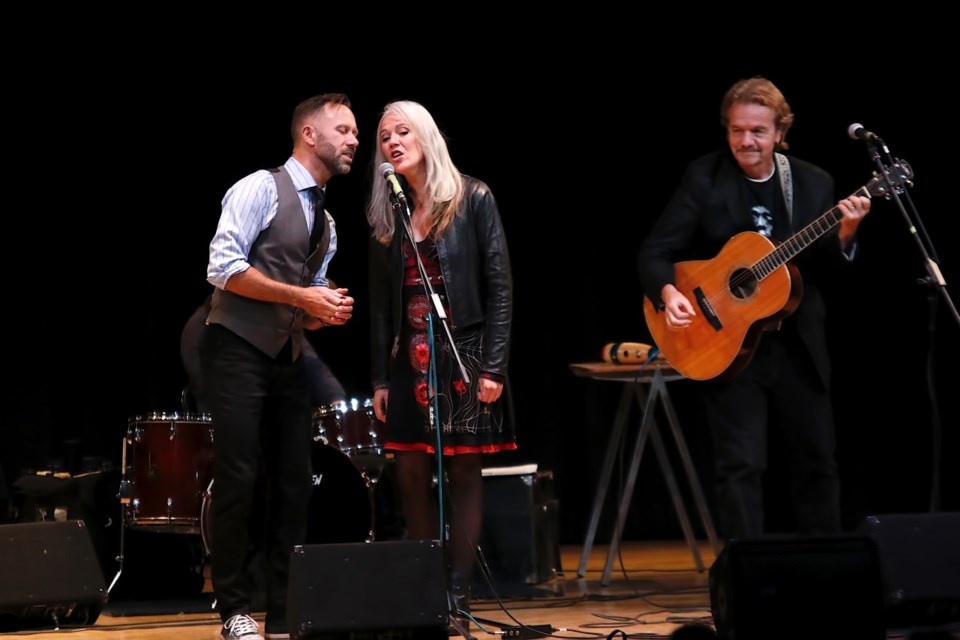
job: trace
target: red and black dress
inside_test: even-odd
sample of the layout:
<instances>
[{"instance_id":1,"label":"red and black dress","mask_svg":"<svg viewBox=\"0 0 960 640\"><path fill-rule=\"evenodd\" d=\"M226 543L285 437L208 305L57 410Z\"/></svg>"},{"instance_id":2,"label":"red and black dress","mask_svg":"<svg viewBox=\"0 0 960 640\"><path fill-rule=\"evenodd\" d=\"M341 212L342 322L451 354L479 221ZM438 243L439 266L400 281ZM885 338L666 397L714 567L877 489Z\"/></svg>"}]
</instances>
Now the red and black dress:
<instances>
[{"instance_id":1,"label":"red and black dress","mask_svg":"<svg viewBox=\"0 0 960 640\"><path fill-rule=\"evenodd\" d=\"M461 360L469 375L470 383L465 383L440 320L432 309L420 276L415 255L408 239L404 237L401 244L403 265L402 314L397 348L390 362L390 389L384 447L389 450L422 451L433 453L437 448L437 428L439 424L443 454L488 453L516 449L515 436L511 422L504 420L502 401L486 404L477 400L482 356L482 328L478 326L456 331L454 338ZM418 249L431 285L444 307L446 317L450 316L445 288L434 239L430 237L418 243ZM437 382L436 402L430 390L430 325L431 319ZM431 407L437 410L432 417Z\"/></svg>"}]
</instances>

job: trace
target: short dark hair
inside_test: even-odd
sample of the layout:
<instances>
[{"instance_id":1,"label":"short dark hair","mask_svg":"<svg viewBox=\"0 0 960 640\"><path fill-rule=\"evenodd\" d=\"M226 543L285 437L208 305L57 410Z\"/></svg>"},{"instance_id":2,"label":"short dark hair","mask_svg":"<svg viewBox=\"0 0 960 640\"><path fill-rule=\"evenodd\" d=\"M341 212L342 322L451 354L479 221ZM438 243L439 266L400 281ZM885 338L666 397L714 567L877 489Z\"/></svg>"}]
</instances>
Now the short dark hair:
<instances>
[{"instance_id":1,"label":"short dark hair","mask_svg":"<svg viewBox=\"0 0 960 640\"><path fill-rule=\"evenodd\" d=\"M352 108L351 102L346 94L340 93L324 93L306 99L299 103L294 109L291 121L291 135L293 143L297 143L299 132L305 120L324 108L329 104L339 105Z\"/></svg>"}]
</instances>

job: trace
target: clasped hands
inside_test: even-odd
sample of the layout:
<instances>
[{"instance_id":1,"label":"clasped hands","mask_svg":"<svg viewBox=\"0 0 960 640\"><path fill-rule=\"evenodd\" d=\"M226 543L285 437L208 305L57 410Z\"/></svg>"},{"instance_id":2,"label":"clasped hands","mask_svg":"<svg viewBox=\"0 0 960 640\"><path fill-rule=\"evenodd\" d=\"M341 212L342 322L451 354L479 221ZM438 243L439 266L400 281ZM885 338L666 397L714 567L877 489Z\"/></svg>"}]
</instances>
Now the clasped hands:
<instances>
[{"instance_id":1,"label":"clasped hands","mask_svg":"<svg viewBox=\"0 0 960 640\"><path fill-rule=\"evenodd\" d=\"M354 298L348 295L348 289L344 288L332 289L328 287L318 286L320 287L309 287L306 292L307 301L303 308L307 312L307 317L304 322L304 327L309 330L315 329L329 325L344 325L352 316Z\"/></svg>"}]
</instances>

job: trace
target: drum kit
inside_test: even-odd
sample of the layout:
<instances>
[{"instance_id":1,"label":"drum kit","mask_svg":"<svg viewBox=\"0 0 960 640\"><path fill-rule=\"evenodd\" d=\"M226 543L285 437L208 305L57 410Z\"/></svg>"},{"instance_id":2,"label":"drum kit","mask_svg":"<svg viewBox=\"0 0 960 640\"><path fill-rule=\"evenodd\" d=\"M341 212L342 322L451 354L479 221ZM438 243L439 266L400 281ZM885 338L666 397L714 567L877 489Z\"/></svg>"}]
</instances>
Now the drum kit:
<instances>
[{"instance_id":1,"label":"drum kit","mask_svg":"<svg viewBox=\"0 0 960 640\"><path fill-rule=\"evenodd\" d=\"M201 535L206 555L211 555L211 505L215 497L213 469L215 426L208 413L156 413L130 418L123 442L120 489L119 494L123 517L120 557L122 570L124 530ZM308 544L374 541L374 490L387 462L380 441L379 430L383 425L374 415L371 398L352 399L315 408L312 418L312 436L313 490L310 506Z\"/></svg>"}]
</instances>

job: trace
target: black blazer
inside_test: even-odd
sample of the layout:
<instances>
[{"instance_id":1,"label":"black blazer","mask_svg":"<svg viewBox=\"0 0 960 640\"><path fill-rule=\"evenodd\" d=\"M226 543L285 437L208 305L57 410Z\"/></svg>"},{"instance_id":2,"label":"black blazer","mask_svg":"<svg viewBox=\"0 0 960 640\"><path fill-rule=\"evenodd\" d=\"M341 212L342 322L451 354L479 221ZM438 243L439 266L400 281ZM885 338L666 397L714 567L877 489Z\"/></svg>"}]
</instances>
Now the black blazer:
<instances>
[{"instance_id":1,"label":"black blazer","mask_svg":"<svg viewBox=\"0 0 960 640\"><path fill-rule=\"evenodd\" d=\"M680 184L642 245L638 255L639 274L644 293L655 304L661 304L660 294L664 285L674 283L674 263L681 261L712 259L733 235L745 231L756 231L749 210L744 174L728 149L723 149L698 158L689 164ZM796 257L794 262L801 274L803 293L798 308L783 324L793 324L812 359L823 385L829 387L830 367L825 331L826 308L819 283L840 265L848 262L842 253L836 227ZM793 186L792 229L796 232L834 206L834 180L827 172L808 162L790 157Z\"/></svg>"}]
</instances>

